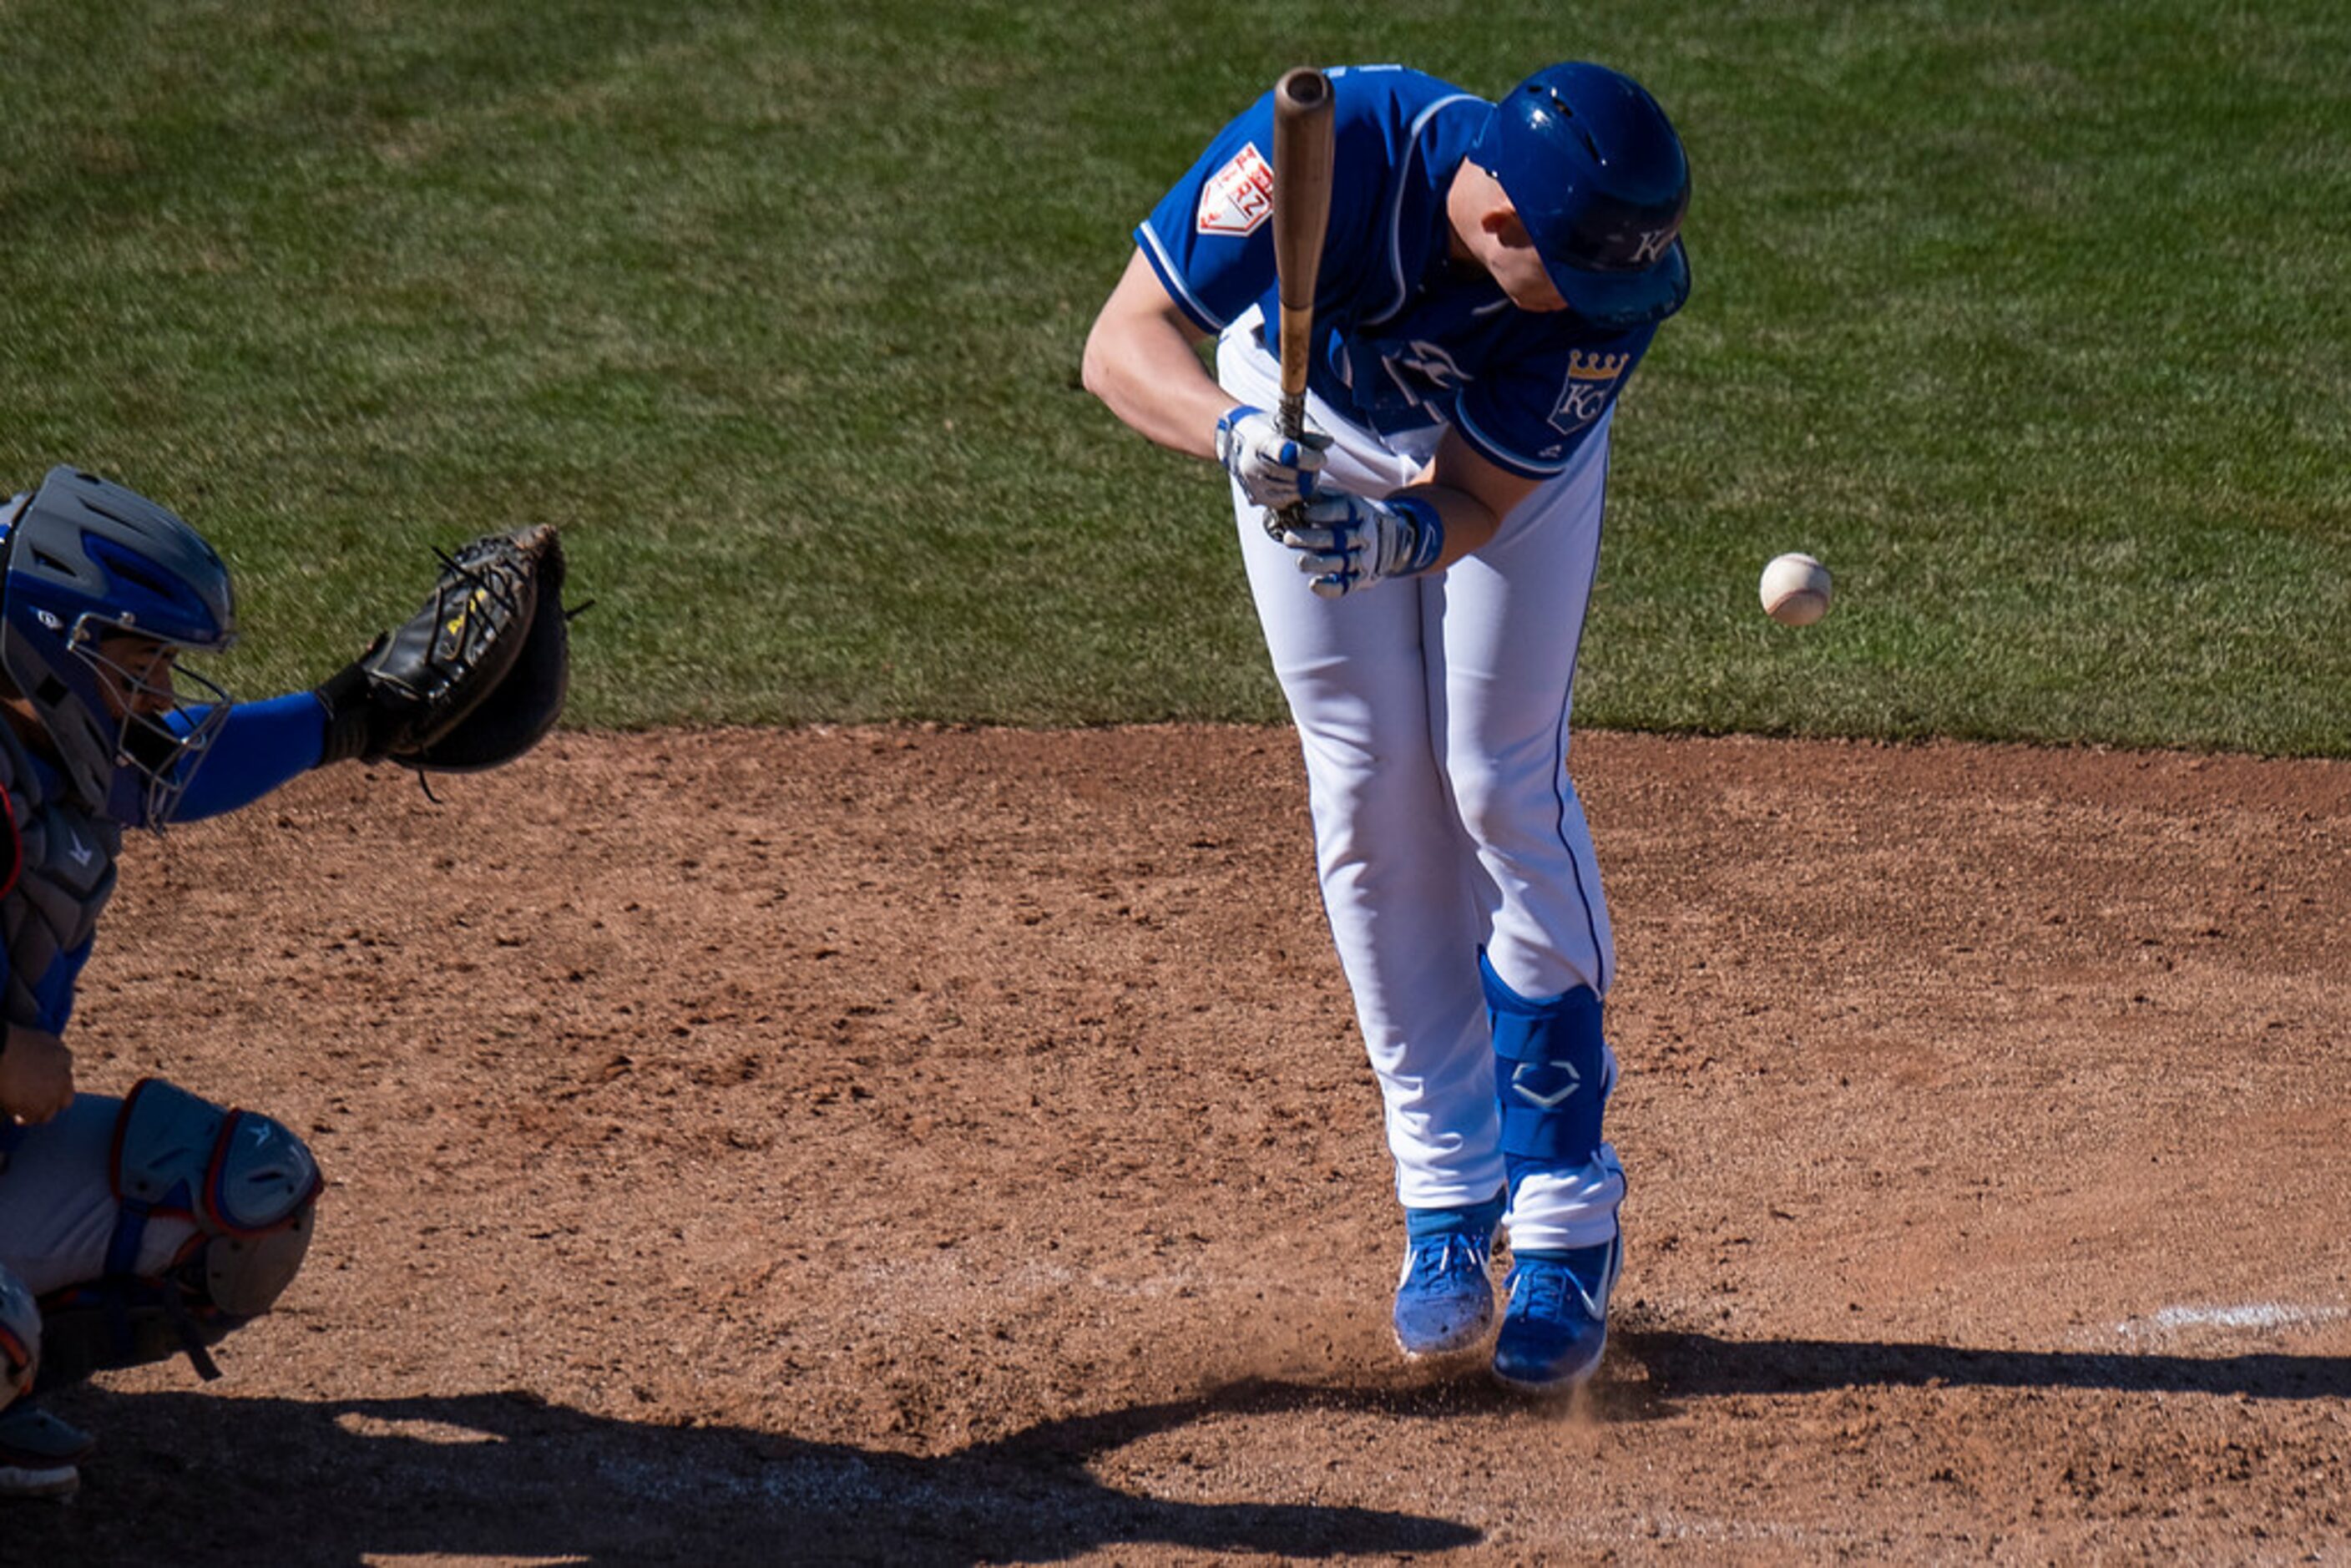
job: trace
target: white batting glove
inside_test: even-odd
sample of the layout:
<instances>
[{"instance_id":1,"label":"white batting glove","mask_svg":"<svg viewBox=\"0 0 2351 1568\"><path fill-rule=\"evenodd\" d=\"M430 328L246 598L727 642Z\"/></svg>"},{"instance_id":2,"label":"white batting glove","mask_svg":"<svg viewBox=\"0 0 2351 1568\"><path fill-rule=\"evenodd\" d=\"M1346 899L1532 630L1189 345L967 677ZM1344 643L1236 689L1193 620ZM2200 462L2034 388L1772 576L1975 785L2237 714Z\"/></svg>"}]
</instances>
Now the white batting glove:
<instances>
[{"instance_id":1,"label":"white batting glove","mask_svg":"<svg viewBox=\"0 0 2351 1568\"><path fill-rule=\"evenodd\" d=\"M1216 435L1217 455L1253 504L1269 508L1294 505L1311 495L1332 437L1311 430L1295 440L1283 433L1277 416L1249 405L1238 405L1228 412L1218 422Z\"/></svg>"},{"instance_id":2,"label":"white batting glove","mask_svg":"<svg viewBox=\"0 0 2351 1568\"><path fill-rule=\"evenodd\" d=\"M1307 501L1299 521L1280 534L1280 542L1299 552L1299 570L1311 577L1311 589L1319 596L1335 600L1384 579L1422 573L1434 567L1444 547L1444 527L1437 507L1418 498L1377 500L1339 493L1324 493Z\"/></svg>"}]
</instances>

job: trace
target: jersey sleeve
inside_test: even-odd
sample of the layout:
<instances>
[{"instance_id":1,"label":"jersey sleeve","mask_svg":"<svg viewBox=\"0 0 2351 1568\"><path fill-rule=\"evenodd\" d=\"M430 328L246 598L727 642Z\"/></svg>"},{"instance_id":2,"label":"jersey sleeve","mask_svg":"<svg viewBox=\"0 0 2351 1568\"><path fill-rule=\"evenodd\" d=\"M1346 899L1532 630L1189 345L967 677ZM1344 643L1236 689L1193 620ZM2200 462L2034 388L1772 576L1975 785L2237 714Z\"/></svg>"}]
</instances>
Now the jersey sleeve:
<instances>
[{"instance_id":1,"label":"jersey sleeve","mask_svg":"<svg viewBox=\"0 0 2351 1568\"><path fill-rule=\"evenodd\" d=\"M1417 259L1408 267L1400 256L1400 225L1410 207L1416 247L1433 189L1425 189L1423 131L1438 109L1479 100L1431 77L1396 66L1332 66L1326 71L1332 93L1333 152L1325 235L1314 289L1319 338L1348 331L1369 313L1395 309ZM1167 293L1202 331L1217 332L1258 305L1270 325L1279 309L1273 234L1273 92L1268 91L1222 130L1134 232L1135 241Z\"/></svg>"},{"instance_id":2,"label":"jersey sleeve","mask_svg":"<svg viewBox=\"0 0 2351 1568\"><path fill-rule=\"evenodd\" d=\"M1209 332L1219 331L1270 287L1276 275L1271 233L1272 93L1268 92L1218 133L1183 178L1175 184L1134 233L1136 242L1172 298L1197 326Z\"/></svg>"},{"instance_id":3,"label":"jersey sleeve","mask_svg":"<svg viewBox=\"0 0 2351 1568\"><path fill-rule=\"evenodd\" d=\"M318 765L322 751L326 712L314 693L304 691L265 701L235 705L172 814L172 821L190 821L225 813L250 804Z\"/></svg>"},{"instance_id":4,"label":"jersey sleeve","mask_svg":"<svg viewBox=\"0 0 2351 1568\"><path fill-rule=\"evenodd\" d=\"M1556 349L1490 371L1465 387L1454 408L1454 426L1464 440L1489 462L1520 476L1541 479L1562 473L1591 432L1613 406L1655 336L1656 326L1648 325L1614 338Z\"/></svg>"}]
</instances>

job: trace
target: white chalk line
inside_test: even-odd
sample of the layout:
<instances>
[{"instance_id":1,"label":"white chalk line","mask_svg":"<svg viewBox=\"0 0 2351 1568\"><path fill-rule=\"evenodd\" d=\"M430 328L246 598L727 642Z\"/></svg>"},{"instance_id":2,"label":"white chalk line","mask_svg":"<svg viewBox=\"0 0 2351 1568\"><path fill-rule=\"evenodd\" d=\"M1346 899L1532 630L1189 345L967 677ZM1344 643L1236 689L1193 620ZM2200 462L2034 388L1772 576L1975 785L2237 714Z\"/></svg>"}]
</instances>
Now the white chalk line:
<instances>
[{"instance_id":1,"label":"white chalk line","mask_svg":"<svg viewBox=\"0 0 2351 1568\"><path fill-rule=\"evenodd\" d=\"M2266 1302L2220 1306L2177 1305L2163 1308L2146 1319L2131 1319L2116 1325L2116 1332L2126 1337L2148 1333L2168 1333L2199 1328L2214 1328L2266 1332L2318 1325L2351 1318L2351 1307Z\"/></svg>"}]
</instances>

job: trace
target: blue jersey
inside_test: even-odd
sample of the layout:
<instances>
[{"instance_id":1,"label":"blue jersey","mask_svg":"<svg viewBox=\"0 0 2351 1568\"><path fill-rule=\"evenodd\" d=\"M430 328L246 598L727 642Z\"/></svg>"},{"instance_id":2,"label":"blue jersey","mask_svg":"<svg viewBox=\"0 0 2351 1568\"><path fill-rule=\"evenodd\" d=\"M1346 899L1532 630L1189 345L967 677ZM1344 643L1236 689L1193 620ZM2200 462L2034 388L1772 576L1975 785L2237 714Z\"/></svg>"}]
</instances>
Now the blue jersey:
<instances>
[{"instance_id":1,"label":"blue jersey","mask_svg":"<svg viewBox=\"0 0 2351 1568\"><path fill-rule=\"evenodd\" d=\"M1597 329L1570 311L1522 312L1483 269L1449 258L1446 193L1490 113L1489 102L1415 69L1381 66L1332 68L1335 145L1331 217L1317 281L1311 390L1364 426L1386 434L1447 423L1488 461L1523 477L1558 475L1614 402L1656 333L1654 324L1622 332ZM1264 309L1263 337L1280 319L1270 222L1272 99L1270 91L1224 130L1135 232L1136 241L1171 297L1201 329L1218 332L1255 305Z\"/></svg>"}]
</instances>

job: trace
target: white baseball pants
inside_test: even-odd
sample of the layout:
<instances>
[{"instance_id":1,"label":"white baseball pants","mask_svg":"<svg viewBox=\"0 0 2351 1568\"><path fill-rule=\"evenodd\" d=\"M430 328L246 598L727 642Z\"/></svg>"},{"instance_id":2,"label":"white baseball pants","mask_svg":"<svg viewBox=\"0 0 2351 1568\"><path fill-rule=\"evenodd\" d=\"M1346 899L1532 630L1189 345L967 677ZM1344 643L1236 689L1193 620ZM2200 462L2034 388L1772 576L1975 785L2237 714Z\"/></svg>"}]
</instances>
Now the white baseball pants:
<instances>
[{"instance_id":1,"label":"white baseball pants","mask_svg":"<svg viewBox=\"0 0 2351 1568\"><path fill-rule=\"evenodd\" d=\"M1566 768L1573 675L1600 544L1609 435L1605 418L1566 471L1516 507L1488 547L1441 573L1374 584L1334 602L1311 594L1294 552L1264 534L1259 509L1234 486L1235 512L1249 579L1275 671L1302 742L1323 902L1383 1099L1398 1197L1408 1207L1458 1207L1490 1199L1506 1186L1494 1058L1476 956L1482 946L1499 978L1523 998L1553 997L1584 986L1604 998L1614 967L1611 933L1587 825ZM1520 1250L1591 1246L1612 1239L1625 1182L1614 1150L1604 1143L1583 1167L1522 1176L1507 1222ZM1436 447L1436 431L1393 442L1353 423L1310 394L1309 421L1333 436L1324 483L1375 497L1413 482ZM1236 401L1271 410L1279 403L1279 367L1256 337L1254 311L1219 339L1217 379Z\"/></svg>"}]
</instances>

